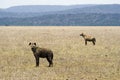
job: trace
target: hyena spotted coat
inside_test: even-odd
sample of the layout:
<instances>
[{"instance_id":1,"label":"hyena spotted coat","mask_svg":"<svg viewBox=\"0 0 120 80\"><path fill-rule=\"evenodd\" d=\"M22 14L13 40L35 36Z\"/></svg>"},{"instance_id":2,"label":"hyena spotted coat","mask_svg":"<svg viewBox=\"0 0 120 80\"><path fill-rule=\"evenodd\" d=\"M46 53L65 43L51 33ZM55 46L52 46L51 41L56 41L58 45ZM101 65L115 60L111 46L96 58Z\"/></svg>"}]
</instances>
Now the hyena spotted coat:
<instances>
[{"instance_id":1,"label":"hyena spotted coat","mask_svg":"<svg viewBox=\"0 0 120 80\"><path fill-rule=\"evenodd\" d=\"M46 58L49 63L49 67L52 67L53 65L53 53L50 49L42 48L36 46L36 43L31 43L30 41L29 46L30 46L35 58L36 62L36 67L39 66L39 58Z\"/></svg>"},{"instance_id":2,"label":"hyena spotted coat","mask_svg":"<svg viewBox=\"0 0 120 80\"><path fill-rule=\"evenodd\" d=\"M96 38L93 37L85 34L83 33L82 33L79 35L83 37L85 41L85 45L87 45L87 41L92 42L94 46L96 41Z\"/></svg>"}]
</instances>

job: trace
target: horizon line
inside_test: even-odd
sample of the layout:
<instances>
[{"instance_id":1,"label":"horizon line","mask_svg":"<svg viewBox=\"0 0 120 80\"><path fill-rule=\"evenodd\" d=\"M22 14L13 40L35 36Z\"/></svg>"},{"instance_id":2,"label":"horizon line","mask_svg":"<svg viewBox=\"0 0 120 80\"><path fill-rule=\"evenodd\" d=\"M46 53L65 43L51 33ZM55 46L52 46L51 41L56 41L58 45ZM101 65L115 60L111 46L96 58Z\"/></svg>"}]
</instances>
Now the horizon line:
<instances>
[{"instance_id":1,"label":"horizon line","mask_svg":"<svg viewBox=\"0 0 120 80\"><path fill-rule=\"evenodd\" d=\"M26 6L69 6L82 5L120 5L119 3L103 3L101 4L57 4L59 5L53 4L39 4L41 5L35 4L37 5L33 4L34 5L30 4L31 5L27 4L19 5L15 5L7 7L0 8L1 9L5 9L13 7Z\"/></svg>"}]
</instances>

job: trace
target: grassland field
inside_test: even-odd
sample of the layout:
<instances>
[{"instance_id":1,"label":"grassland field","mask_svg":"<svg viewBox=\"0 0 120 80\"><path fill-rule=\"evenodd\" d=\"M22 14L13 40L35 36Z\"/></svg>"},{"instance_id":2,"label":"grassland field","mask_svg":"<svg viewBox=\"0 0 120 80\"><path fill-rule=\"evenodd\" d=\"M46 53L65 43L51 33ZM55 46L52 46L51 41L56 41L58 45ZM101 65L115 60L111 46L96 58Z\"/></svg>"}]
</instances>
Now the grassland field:
<instances>
[{"instance_id":1,"label":"grassland field","mask_svg":"<svg viewBox=\"0 0 120 80\"><path fill-rule=\"evenodd\" d=\"M120 27L90 27L51 27L15 27L17 26L6 27L2 26L1 28L0 26L0 80L120 80ZM35 59L31 50L29 46L29 42L36 42L39 47L47 48L51 49L54 53L54 58L53 63L54 61L54 66L52 67L48 67L48 63L46 59L40 59L40 65L39 67L35 67ZM97 41L95 46L94 47L92 43L88 43L87 47L85 46L83 38L78 35L83 32L90 35L91 35L95 37Z\"/></svg>"}]
</instances>

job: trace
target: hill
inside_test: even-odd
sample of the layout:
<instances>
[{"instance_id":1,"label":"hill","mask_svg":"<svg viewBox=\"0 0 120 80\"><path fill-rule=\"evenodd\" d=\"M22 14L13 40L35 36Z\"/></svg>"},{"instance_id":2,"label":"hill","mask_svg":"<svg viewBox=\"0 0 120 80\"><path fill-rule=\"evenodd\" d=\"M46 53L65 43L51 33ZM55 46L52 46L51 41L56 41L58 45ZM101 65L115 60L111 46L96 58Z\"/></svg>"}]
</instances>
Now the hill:
<instances>
[{"instance_id":1,"label":"hill","mask_svg":"<svg viewBox=\"0 0 120 80\"><path fill-rule=\"evenodd\" d=\"M5 9L4 10L5 12L9 12L20 13L36 13L47 12L58 11L62 11L70 9L78 8L82 8L90 6L94 6L92 5L73 5L69 6L61 5L27 5L23 6L16 6Z\"/></svg>"},{"instance_id":2,"label":"hill","mask_svg":"<svg viewBox=\"0 0 120 80\"><path fill-rule=\"evenodd\" d=\"M1 9L0 12L0 18L7 17L13 17L17 18L15 17L19 18L30 17L34 17L44 15L53 14L57 14L55 13L59 14L59 11L65 11L71 9L77 8L81 8L86 7L93 6L95 5L76 5L66 6L62 5L64 6L60 5L27 5L25 6L15 6L5 9Z\"/></svg>"},{"instance_id":3,"label":"hill","mask_svg":"<svg viewBox=\"0 0 120 80\"><path fill-rule=\"evenodd\" d=\"M82 5L64 6L53 6L49 5L39 6L21 6L13 7L2 10L1 9L0 16L0 25L5 25L26 26L120 26L120 5L116 4L107 4L105 5Z\"/></svg>"},{"instance_id":4,"label":"hill","mask_svg":"<svg viewBox=\"0 0 120 80\"><path fill-rule=\"evenodd\" d=\"M113 5L98 5L86 7L82 8L78 8L65 11L65 12L63 10L63 13L105 13L105 14L110 13L119 13L120 15L120 5L116 4L111 4Z\"/></svg>"}]
</instances>

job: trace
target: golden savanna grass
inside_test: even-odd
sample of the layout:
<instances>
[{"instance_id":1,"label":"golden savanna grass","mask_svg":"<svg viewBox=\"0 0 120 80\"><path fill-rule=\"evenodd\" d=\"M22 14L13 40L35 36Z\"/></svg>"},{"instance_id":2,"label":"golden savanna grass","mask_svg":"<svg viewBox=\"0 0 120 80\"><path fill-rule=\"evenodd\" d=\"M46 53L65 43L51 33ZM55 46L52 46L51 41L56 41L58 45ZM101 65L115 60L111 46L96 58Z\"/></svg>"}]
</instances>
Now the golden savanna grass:
<instances>
[{"instance_id":1,"label":"golden savanna grass","mask_svg":"<svg viewBox=\"0 0 120 80\"><path fill-rule=\"evenodd\" d=\"M120 80L120 28L118 27L12 27L14 26L8 27L3 27L0 27L0 80ZM29 46L29 42L36 42L38 46L51 49L54 53L54 58L53 63L54 61L54 66L49 68L48 63L46 59L40 59L40 66L36 68L35 65L35 60L32 52ZM95 46L93 46L93 44L88 42L88 46L85 46L83 38L78 35L83 32L90 35L91 35L95 37L97 41Z\"/></svg>"}]
</instances>

